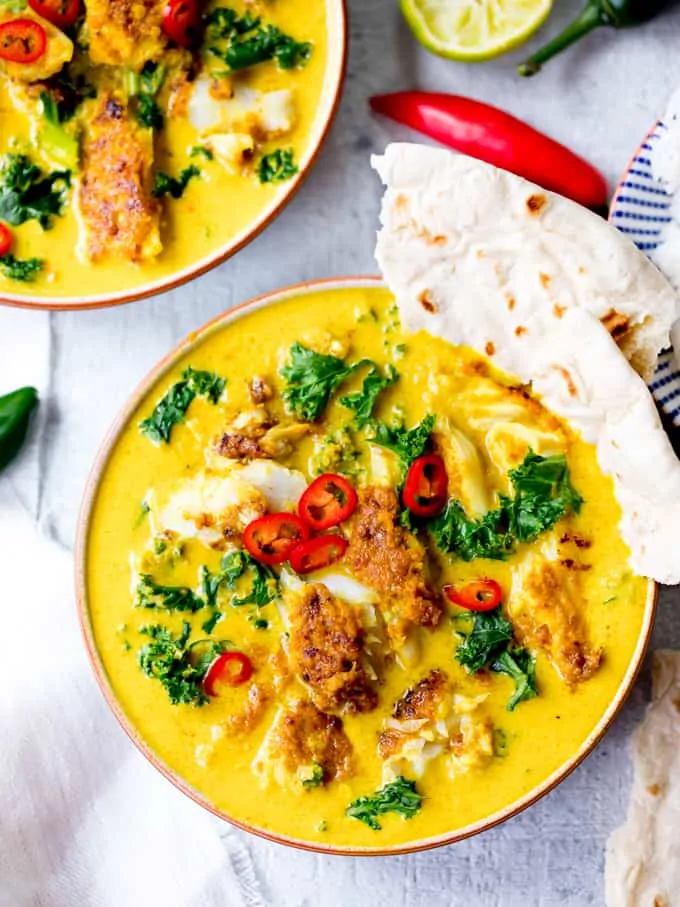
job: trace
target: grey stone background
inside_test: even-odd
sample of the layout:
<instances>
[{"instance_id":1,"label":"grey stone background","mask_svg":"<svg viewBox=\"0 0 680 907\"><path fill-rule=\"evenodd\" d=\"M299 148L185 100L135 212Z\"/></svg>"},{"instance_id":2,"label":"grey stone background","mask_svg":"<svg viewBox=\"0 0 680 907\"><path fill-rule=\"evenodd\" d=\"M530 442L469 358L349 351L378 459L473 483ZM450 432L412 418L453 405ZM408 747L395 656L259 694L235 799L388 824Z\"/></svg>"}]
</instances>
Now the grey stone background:
<instances>
[{"instance_id":1,"label":"grey stone background","mask_svg":"<svg viewBox=\"0 0 680 907\"><path fill-rule=\"evenodd\" d=\"M483 65L462 65L434 58L419 48L402 22L395 0L349 0L351 45L348 77L339 116L315 169L293 202L270 228L236 258L192 284L155 299L112 310L50 314L52 352L47 422L40 453L40 485L34 504L40 520L63 546L71 547L80 495L95 451L113 416L147 370L184 334L238 302L282 285L316 277L376 271L372 254L380 188L368 164L369 153L381 150L388 140L407 137L407 131L370 117L366 99L373 93L415 87L459 93L490 101L511 111L579 151L604 170L612 187L651 123L662 113L667 99L680 80L680 7L642 28L617 33L604 29L549 65L542 74L526 82L514 74L521 51ZM602 744L565 783L527 812L485 835L434 852L393 859L356 859L324 857L294 852L243 835L254 862L264 903L282 907L368 905L372 907L463 907L584 907L602 904L603 847L609 832L624 819L630 780L627 743L645 705L648 678L644 676ZM679 594L663 590L653 645L680 646ZM551 19L529 48L567 22L582 4L577 0L557 0Z\"/></svg>"}]
</instances>

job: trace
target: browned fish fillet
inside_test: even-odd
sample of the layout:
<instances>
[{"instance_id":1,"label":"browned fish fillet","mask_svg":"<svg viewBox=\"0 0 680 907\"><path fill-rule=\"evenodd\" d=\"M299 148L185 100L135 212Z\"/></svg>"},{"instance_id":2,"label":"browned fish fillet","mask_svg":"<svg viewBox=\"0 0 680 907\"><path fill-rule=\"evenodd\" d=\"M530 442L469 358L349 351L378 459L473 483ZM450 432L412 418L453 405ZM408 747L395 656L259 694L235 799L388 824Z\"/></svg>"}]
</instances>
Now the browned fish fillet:
<instances>
[{"instance_id":1,"label":"browned fish fillet","mask_svg":"<svg viewBox=\"0 0 680 907\"><path fill-rule=\"evenodd\" d=\"M137 126L131 119L124 105L110 93L102 93L98 99L82 141L82 173L79 191L79 209L83 227L80 249L82 255L95 262L107 257L123 258L131 262L148 261L158 255L162 248L159 232L160 205L151 193L152 187L153 139L150 131Z\"/></svg>"},{"instance_id":2,"label":"browned fish fillet","mask_svg":"<svg viewBox=\"0 0 680 907\"><path fill-rule=\"evenodd\" d=\"M557 561L540 554L529 556L516 575L508 603L508 609L518 640L530 648L543 650L562 679L571 686L588 679L599 668L603 652L589 641L587 623L578 600L578 593L570 588L576 581L573 572Z\"/></svg>"}]
</instances>

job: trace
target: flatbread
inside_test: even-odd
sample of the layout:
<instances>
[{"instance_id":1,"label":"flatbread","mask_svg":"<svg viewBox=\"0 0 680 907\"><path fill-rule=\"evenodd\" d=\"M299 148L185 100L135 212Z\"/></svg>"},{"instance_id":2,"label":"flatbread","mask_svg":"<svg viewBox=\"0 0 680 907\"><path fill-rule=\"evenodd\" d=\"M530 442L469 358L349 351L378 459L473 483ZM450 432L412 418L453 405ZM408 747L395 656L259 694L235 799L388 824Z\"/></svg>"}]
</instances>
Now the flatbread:
<instances>
[{"instance_id":1,"label":"flatbread","mask_svg":"<svg viewBox=\"0 0 680 907\"><path fill-rule=\"evenodd\" d=\"M424 146L395 143L372 162L386 186L376 256L388 286L397 298L404 327L416 331L421 329L485 353L500 368L531 388L548 409L563 417L597 448L602 471L613 476L616 494L622 508L621 533L631 550L631 565L638 574L668 583L680 583L680 559L674 549L680 530L680 468L642 377L651 374L659 350L668 345L669 331L677 313L678 299L667 281L624 236L590 212L517 177L467 157ZM617 319L621 329L608 330Z\"/></svg>"},{"instance_id":2,"label":"flatbread","mask_svg":"<svg viewBox=\"0 0 680 907\"><path fill-rule=\"evenodd\" d=\"M654 653L652 702L643 721L635 733L633 744L634 778L626 823L611 835L606 848L605 887L607 907L678 907L680 903L680 743L680 651L661 650Z\"/></svg>"}]
</instances>

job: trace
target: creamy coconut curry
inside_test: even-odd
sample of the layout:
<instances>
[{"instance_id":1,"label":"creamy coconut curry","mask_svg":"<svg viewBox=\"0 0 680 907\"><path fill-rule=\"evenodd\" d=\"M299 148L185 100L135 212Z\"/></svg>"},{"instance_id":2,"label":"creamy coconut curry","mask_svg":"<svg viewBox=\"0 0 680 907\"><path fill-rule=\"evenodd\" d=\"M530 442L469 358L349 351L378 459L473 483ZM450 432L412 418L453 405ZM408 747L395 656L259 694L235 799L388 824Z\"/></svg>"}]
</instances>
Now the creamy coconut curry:
<instances>
[{"instance_id":1,"label":"creamy coconut curry","mask_svg":"<svg viewBox=\"0 0 680 907\"><path fill-rule=\"evenodd\" d=\"M404 335L390 294L377 288L320 291L246 314L208 333L143 399L116 443L96 495L88 539L86 584L94 639L114 694L137 732L161 760L219 810L258 829L331 846L380 847L442 835L493 814L534 789L578 750L606 711L629 665L642 625L648 583L632 575L616 526L620 515L610 480L600 473L593 449L478 354L423 334Z\"/></svg>"},{"instance_id":2,"label":"creamy coconut curry","mask_svg":"<svg viewBox=\"0 0 680 907\"><path fill-rule=\"evenodd\" d=\"M327 66L328 11L325 0L217 0L204 7L199 0L87 0L0 0L0 295L28 293L55 297L106 294L165 278L213 254L241 236L278 201L313 149L315 122L325 107L322 93Z\"/></svg>"}]
</instances>

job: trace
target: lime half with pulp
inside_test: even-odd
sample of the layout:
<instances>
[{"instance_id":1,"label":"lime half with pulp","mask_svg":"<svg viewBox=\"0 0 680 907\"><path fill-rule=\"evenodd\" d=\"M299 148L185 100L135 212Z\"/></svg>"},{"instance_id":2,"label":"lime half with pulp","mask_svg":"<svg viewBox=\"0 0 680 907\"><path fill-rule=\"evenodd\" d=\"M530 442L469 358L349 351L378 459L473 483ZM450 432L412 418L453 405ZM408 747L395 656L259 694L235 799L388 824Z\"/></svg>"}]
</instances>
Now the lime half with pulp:
<instances>
[{"instance_id":1,"label":"lime half with pulp","mask_svg":"<svg viewBox=\"0 0 680 907\"><path fill-rule=\"evenodd\" d=\"M400 0L402 10L409 25L420 43L435 54L460 61L483 61L493 58L522 44L542 25L552 8L552 0Z\"/></svg>"}]
</instances>

